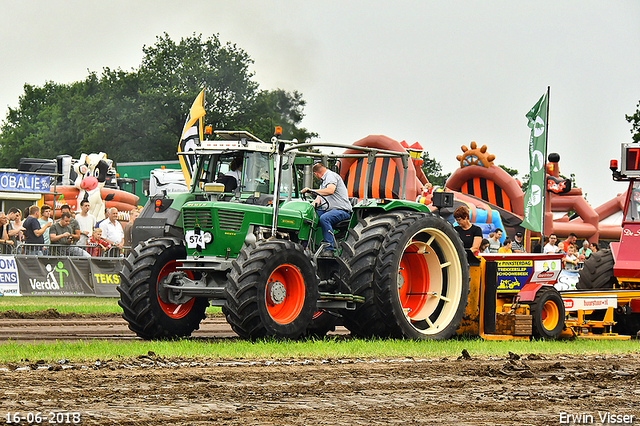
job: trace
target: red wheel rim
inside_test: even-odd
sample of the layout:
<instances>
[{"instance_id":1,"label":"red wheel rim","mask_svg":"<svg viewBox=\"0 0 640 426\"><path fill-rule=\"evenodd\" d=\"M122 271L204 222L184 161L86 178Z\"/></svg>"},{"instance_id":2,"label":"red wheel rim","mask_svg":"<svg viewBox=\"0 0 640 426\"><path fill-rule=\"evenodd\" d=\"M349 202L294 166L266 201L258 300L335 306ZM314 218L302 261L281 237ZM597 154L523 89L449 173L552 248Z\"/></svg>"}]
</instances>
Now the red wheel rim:
<instances>
[{"instance_id":1,"label":"red wheel rim","mask_svg":"<svg viewBox=\"0 0 640 426\"><path fill-rule=\"evenodd\" d=\"M418 249L413 243L405 251L400 262L400 276L402 280L402 286L398 289L400 302L407 315L411 318L421 312L428 299L427 294L429 290L429 272L426 260L422 254L417 253Z\"/></svg>"},{"instance_id":2,"label":"red wheel rim","mask_svg":"<svg viewBox=\"0 0 640 426\"><path fill-rule=\"evenodd\" d=\"M290 264L284 264L279 266L272 272L267 280L267 284L265 288L265 302L268 313L274 321L280 324L288 324L295 320L302 310L305 297L305 291L304 280L301 273L298 268Z\"/></svg>"},{"instance_id":3,"label":"red wheel rim","mask_svg":"<svg viewBox=\"0 0 640 426\"><path fill-rule=\"evenodd\" d=\"M158 293L159 281L170 273L176 271L177 267L182 265L180 262L172 261L166 264L159 273L156 286L156 296L160 307L166 315L173 319L180 319L186 316L190 311L194 303L195 299L191 298L188 302L179 305L168 303L164 303L160 298ZM189 272L187 272L187 276L191 279L193 279L193 275Z\"/></svg>"}]
</instances>

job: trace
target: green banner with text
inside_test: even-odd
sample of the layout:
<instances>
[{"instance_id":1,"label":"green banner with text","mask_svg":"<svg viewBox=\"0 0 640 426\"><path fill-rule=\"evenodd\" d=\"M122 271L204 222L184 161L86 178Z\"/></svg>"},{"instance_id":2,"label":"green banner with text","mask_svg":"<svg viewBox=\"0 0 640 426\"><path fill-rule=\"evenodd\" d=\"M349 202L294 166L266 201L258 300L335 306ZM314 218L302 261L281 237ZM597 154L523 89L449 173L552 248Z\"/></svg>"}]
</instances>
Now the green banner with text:
<instances>
[{"instance_id":1,"label":"green banner with text","mask_svg":"<svg viewBox=\"0 0 640 426\"><path fill-rule=\"evenodd\" d=\"M548 105L548 91L540 99L530 111L526 115L531 132L529 144L530 176L528 187L525 193L524 200L524 219L521 225L530 230L536 232L542 232L542 219L544 212L545 179L546 173L545 167Z\"/></svg>"}]
</instances>

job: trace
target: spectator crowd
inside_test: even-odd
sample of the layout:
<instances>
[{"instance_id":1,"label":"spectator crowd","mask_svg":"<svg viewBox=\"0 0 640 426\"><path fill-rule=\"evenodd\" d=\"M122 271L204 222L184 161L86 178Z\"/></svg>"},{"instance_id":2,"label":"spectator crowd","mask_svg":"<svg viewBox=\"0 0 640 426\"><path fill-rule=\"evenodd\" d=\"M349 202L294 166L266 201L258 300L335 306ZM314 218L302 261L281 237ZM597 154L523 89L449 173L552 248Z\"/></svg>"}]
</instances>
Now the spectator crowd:
<instances>
[{"instance_id":1,"label":"spectator crowd","mask_svg":"<svg viewBox=\"0 0 640 426\"><path fill-rule=\"evenodd\" d=\"M73 211L67 203L61 206L58 220L54 220L54 212L51 206L45 204L40 207L33 205L22 211L15 207L10 208L7 213L0 211L0 249L3 254L25 254L59 256L79 256L84 257L101 256L118 257L123 255L126 249L130 249L133 224L142 207L138 206L129 212L129 221L124 228L118 219L118 210L114 207L105 209L105 219L100 221L90 214L90 202L84 199L79 205L79 212Z\"/></svg>"}]
</instances>

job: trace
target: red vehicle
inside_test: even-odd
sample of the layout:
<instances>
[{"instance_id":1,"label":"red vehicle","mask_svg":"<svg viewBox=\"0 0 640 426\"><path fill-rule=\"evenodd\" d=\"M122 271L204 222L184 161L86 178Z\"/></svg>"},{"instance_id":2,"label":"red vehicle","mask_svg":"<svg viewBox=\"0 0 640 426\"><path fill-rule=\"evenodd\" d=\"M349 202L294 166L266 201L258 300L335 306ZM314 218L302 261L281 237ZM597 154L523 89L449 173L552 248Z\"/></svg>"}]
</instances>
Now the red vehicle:
<instances>
[{"instance_id":1,"label":"red vehicle","mask_svg":"<svg viewBox=\"0 0 640 426\"><path fill-rule=\"evenodd\" d=\"M600 250L589 257L580 273L580 278L576 287L579 292L563 292L563 297L571 295L574 299L593 297L615 298L615 310L613 318L616 323L614 330L618 333L623 334L636 335L640 329L640 254L640 195L640 143L623 143L620 170L617 160L611 160L610 167L615 181L629 181L623 217L622 230L620 242L612 242L609 249Z\"/></svg>"}]
</instances>

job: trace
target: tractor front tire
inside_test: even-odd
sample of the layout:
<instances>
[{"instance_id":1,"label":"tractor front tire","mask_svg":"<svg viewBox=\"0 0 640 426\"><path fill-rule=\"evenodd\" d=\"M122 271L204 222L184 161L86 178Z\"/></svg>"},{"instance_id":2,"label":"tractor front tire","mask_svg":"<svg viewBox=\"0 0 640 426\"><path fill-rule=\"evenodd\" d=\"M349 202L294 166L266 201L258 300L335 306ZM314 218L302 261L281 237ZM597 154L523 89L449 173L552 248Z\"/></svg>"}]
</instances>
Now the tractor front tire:
<instances>
[{"instance_id":1,"label":"tractor front tire","mask_svg":"<svg viewBox=\"0 0 640 426\"><path fill-rule=\"evenodd\" d=\"M588 259L584 262L584 266L579 273L579 280L576 286L577 289L593 289L612 288L617 281L613 273L614 259L610 249L603 249L591 254Z\"/></svg>"},{"instance_id":2,"label":"tractor front tire","mask_svg":"<svg viewBox=\"0 0 640 426\"><path fill-rule=\"evenodd\" d=\"M236 259L232 263L232 268L228 275L227 296L223 311L233 330L242 338L255 339L270 337L296 339L302 336L311 324L313 315L317 311L318 289L318 279L308 253L301 245L288 241L261 241L243 248Z\"/></svg>"},{"instance_id":3,"label":"tractor front tire","mask_svg":"<svg viewBox=\"0 0 640 426\"><path fill-rule=\"evenodd\" d=\"M467 303L469 291L469 269L465 250L457 233L447 221L431 213L417 212L408 215L387 235L381 246L376 265L374 283L376 302L381 313L383 321L392 336L397 338L441 340L451 338L459 327Z\"/></svg>"},{"instance_id":4,"label":"tractor front tire","mask_svg":"<svg viewBox=\"0 0 640 426\"><path fill-rule=\"evenodd\" d=\"M530 309L532 318L532 332L535 337L546 339L556 339L564 329L564 322L565 312L563 299L560 294L554 287L548 286L544 286L538 290L534 300L530 305Z\"/></svg>"},{"instance_id":5,"label":"tractor front tire","mask_svg":"<svg viewBox=\"0 0 640 426\"><path fill-rule=\"evenodd\" d=\"M160 238L146 241L136 246L125 260L123 269L120 273L121 281L117 289L120 294L120 299L118 303L123 309L122 317L128 322L130 329L143 339L169 339L189 336L193 331L198 329L201 320L205 318L205 310L209 304L207 298L194 298L183 304L177 305L163 302L158 295L158 287L162 278L175 271L182 264L177 260L186 258L186 249L183 241L175 238ZM192 280L194 275L187 273Z\"/></svg>"}]
</instances>

